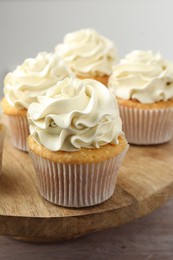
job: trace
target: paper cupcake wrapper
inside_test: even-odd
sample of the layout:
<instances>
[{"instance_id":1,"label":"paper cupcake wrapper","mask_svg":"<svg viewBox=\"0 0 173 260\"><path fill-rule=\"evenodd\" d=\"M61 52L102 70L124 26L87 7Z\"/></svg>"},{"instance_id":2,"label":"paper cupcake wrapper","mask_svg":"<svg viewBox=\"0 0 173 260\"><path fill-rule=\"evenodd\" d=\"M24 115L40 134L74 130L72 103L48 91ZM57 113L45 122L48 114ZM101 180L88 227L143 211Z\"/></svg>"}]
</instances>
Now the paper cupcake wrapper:
<instances>
[{"instance_id":1,"label":"paper cupcake wrapper","mask_svg":"<svg viewBox=\"0 0 173 260\"><path fill-rule=\"evenodd\" d=\"M13 146L20 150L27 152L28 151L27 144L26 140L29 134L29 128L28 123L27 116L19 116L5 115L8 121L8 125L10 130L11 135L11 139Z\"/></svg>"},{"instance_id":2,"label":"paper cupcake wrapper","mask_svg":"<svg viewBox=\"0 0 173 260\"><path fill-rule=\"evenodd\" d=\"M118 172L119 167L128 149L128 145L127 148L120 154L118 156L102 162L97 163L85 164L74 164L56 163L43 158L37 155L33 152L29 151L37 176L39 191L42 196L49 201L55 204L67 207L85 207L90 206L101 203L111 197L115 189L116 180Z\"/></svg>"},{"instance_id":3,"label":"paper cupcake wrapper","mask_svg":"<svg viewBox=\"0 0 173 260\"><path fill-rule=\"evenodd\" d=\"M3 146L5 134L6 129L4 125L3 126L2 130L1 128L0 131L0 176L2 172L2 162L3 150Z\"/></svg>"},{"instance_id":4,"label":"paper cupcake wrapper","mask_svg":"<svg viewBox=\"0 0 173 260\"><path fill-rule=\"evenodd\" d=\"M173 131L173 108L163 109L142 109L132 108L126 107L119 105L120 115L123 125L123 130L125 134L127 141L132 144L144 145L148 145L159 144L167 142L172 139Z\"/></svg>"}]
</instances>

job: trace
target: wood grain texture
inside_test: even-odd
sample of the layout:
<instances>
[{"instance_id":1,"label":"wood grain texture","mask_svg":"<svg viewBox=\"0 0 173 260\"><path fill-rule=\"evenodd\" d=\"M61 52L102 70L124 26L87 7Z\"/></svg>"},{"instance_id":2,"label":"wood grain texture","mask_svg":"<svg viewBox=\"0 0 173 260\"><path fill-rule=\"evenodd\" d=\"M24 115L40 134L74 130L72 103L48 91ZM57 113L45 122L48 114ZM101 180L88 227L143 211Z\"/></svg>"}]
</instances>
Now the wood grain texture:
<instances>
[{"instance_id":1,"label":"wood grain texture","mask_svg":"<svg viewBox=\"0 0 173 260\"><path fill-rule=\"evenodd\" d=\"M100 205L83 209L70 209L56 206L48 202L38 194L35 173L29 155L13 148L9 142L8 136L5 142L5 147L3 161L3 173L1 177L0 186L0 234L16 237L22 237L38 241L53 241L73 238L93 232L112 227L116 227L123 224L134 220L149 213L163 204L173 195L173 166L172 162L173 140L167 144L147 147L131 146L124 161L120 171L115 192L111 199Z\"/></svg>"},{"instance_id":2,"label":"wood grain texture","mask_svg":"<svg viewBox=\"0 0 173 260\"><path fill-rule=\"evenodd\" d=\"M0 259L3 260L47 260L51 259L66 260L89 260L87 259L95 260L99 259L100 260L173 260L173 237L172 233L173 223L172 219L173 213L173 199L166 204L166 205L149 215L137 220L132 223L126 224L122 226L98 232L72 240L65 241L52 244L39 244L23 243L7 237L0 236Z\"/></svg>"}]
</instances>

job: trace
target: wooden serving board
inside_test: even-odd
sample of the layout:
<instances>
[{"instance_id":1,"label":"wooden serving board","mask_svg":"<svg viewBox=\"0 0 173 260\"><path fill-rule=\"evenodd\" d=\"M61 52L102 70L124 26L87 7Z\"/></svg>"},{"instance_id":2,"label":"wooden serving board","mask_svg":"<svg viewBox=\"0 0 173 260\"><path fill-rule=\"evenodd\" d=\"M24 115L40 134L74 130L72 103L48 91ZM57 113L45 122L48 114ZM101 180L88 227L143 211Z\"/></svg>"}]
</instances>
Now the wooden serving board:
<instances>
[{"instance_id":1,"label":"wooden serving board","mask_svg":"<svg viewBox=\"0 0 173 260\"><path fill-rule=\"evenodd\" d=\"M166 144L154 146L131 146L124 160L118 177L116 189L112 197L107 201L97 206L80 209L70 209L57 206L50 203L40 196L37 190L36 176L30 159L28 154L17 150L12 147L8 135L4 143L3 165L2 174L0 178L0 234L18 238L28 241L42 242L55 241L74 238L83 235L108 228L115 227L134 220L153 211L167 201L173 194L173 140Z\"/></svg>"}]
</instances>

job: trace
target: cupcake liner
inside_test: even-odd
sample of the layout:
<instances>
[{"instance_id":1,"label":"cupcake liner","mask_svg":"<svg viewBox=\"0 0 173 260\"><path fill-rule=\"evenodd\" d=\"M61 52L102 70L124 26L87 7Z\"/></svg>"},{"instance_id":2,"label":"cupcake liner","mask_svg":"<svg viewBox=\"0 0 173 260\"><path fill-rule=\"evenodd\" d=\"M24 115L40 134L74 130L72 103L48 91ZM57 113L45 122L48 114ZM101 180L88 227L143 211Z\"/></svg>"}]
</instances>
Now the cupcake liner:
<instances>
[{"instance_id":1,"label":"cupcake liner","mask_svg":"<svg viewBox=\"0 0 173 260\"><path fill-rule=\"evenodd\" d=\"M123 124L123 130L126 136L127 141L132 144L144 145L148 145L159 144L167 142L172 139L173 131L173 108L159 109L142 109L132 108L126 107L119 105L120 114Z\"/></svg>"},{"instance_id":2,"label":"cupcake liner","mask_svg":"<svg viewBox=\"0 0 173 260\"><path fill-rule=\"evenodd\" d=\"M29 128L28 123L27 116L19 116L21 115L15 116L9 115L5 115L8 121L8 125L10 130L11 135L11 139L13 146L20 150L27 152L28 151L27 144L26 140L29 134Z\"/></svg>"},{"instance_id":3,"label":"cupcake liner","mask_svg":"<svg viewBox=\"0 0 173 260\"><path fill-rule=\"evenodd\" d=\"M122 161L128 149L128 144L126 149L120 154L118 156L102 162L97 163L85 164L74 164L58 163L50 161L36 154L32 151L29 151L37 176L38 183L40 194L46 199L52 203L67 207L85 207L101 203L111 197L115 189L116 180L119 168Z\"/></svg>"},{"instance_id":4,"label":"cupcake liner","mask_svg":"<svg viewBox=\"0 0 173 260\"><path fill-rule=\"evenodd\" d=\"M6 129L4 125L3 125L1 129L0 130L0 176L2 172L2 162L3 150L3 146L5 134Z\"/></svg>"}]
</instances>

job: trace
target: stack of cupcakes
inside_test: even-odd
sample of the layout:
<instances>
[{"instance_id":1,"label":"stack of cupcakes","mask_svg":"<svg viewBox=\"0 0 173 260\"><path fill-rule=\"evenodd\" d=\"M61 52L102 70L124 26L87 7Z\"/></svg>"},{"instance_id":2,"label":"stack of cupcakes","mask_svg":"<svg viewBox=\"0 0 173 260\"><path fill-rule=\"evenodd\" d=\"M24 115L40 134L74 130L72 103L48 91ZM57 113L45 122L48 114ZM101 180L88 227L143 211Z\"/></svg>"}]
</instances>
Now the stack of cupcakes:
<instances>
[{"instance_id":1,"label":"stack of cupcakes","mask_svg":"<svg viewBox=\"0 0 173 260\"><path fill-rule=\"evenodd\" d=\"M84 207L98 204L110 198L115 189L117 175L123 159L128 149L128 143L141 145L152 145L167 142L172 138L173 130L173 65L162 58L161 54L155 54L151 51L134 51L118 63L116 48L113 42L91 29L86 29L67 34L63 43L57 45L54 53L41 53L34 59L27 59L11 73L7 74L4 83L4 91L5 97L2 103L4 112L8 120L11 131L12 142L15 147L23 151L28 151L33 162L37 177L40 194L49 201L55 204L68 207Z\"/></svg>"},{"instance_id":2,"label":"stack of cupcakes","mask_svg":"<svg viewBox=\"0 0 173 260\"><path fill-rule=\"evenodd\" d=\"M88 29L73 33L66 36L64 42L56 47L56 53L39 53L35 59L26 59L23 64L7 75L4 81L4 92L5 96L2 103L4 112L9 122L11 134L11 139L14 146L20 150L29 152L35 168L37 175L39 190L42 196L51 202L59 205L71 207L84 207L94 205L102 202L108 199L114 192L118 170L125 155L128 149L128 145L122 131L122 125L117 104L115 99L111 92L101 82L107 84L110 75L112 71L112 65L117 63L116 49L113 43L93 30Z\"/></svg>"}]
</instances>

